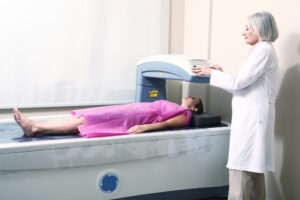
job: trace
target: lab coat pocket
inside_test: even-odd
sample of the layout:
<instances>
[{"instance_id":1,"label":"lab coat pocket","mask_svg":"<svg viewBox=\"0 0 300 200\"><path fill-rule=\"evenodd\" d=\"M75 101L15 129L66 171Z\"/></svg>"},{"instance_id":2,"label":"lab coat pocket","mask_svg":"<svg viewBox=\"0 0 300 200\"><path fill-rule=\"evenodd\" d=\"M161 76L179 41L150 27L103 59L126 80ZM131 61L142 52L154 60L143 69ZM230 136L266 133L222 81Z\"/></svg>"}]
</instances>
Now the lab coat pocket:
<instances>
[{"instance_id":1,"label":"lab coat pocket","mask_svg":"<svg viewBox=\"0 0 300 200\"><path fill-rule=\"evenodd\" d=\"M266 124L268 122L270 107L272 106L272 102L265 102L259 109L260 115L259 115L262 122Z\"/></svg>"},{"instance_id":2,"label":"lab coat pocket","mask_svg":"<svg viewBox=\"0 0 300 200\"><path fill-rule=\"evenodd\" d=\"M235 130L233 131L240 134L238 135L243 135L247 138L252 137L264 123L263 114L262 110L255 106L236 106L234 110L233 115L232 128Z\"/></svg>"},{"instance_id":3,"label":"lab coat pocket","mask_svg":"<svg viewBox=\"0 0 300 200\"><path fill-rule=\"evenodd\" d=\"M266 104L266 107L262 107L255 109L255 114L254 114L256 119L255 120L255 126L256 124L255 130L255 134L262 135L266 132L267 121L268 119L268 107Z\"/></svg>"}]
</instances>

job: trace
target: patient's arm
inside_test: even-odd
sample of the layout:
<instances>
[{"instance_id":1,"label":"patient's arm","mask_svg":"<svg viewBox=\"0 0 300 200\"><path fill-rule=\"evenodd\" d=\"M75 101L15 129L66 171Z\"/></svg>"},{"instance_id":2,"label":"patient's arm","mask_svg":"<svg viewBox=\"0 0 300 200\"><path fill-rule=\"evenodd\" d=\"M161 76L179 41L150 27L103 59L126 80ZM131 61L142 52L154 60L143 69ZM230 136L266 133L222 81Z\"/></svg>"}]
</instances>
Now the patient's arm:
<instances>
[{"instance_id":1,"label":"patient's arm","mask_svg":"<svg viewBox=\"0 0 300 200\"><path fill-rule=\"evenodd\" d=\"M134 134L148 131L165 129L170 128L176 128L185 126L186 116L180 115L175 117L174 117L162 122L159 122L152 124L136 125L127 130L128 133L132 133Z\"/></svg>"}]
</instances>

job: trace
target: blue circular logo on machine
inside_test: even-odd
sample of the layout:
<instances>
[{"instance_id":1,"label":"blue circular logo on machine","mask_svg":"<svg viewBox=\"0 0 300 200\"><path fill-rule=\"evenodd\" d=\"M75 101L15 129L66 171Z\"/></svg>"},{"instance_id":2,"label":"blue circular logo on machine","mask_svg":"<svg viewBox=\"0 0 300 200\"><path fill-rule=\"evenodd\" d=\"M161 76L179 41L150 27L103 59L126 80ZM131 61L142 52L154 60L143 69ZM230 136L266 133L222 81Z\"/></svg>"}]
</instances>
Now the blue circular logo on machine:
<instances>
[{"instance_id":1,"label":"blue circular logo on machine","mask_svg":"<svg viewBox=\"0 0 300 200\"><path fill-rule=\"evenodd\" d=\"M99 186L102 192L107 193L111 193L113 192L118 188L119 184L119 180L118 176L114 173L108 173L103 175L100 181Z\"/></svg>"}]
</instances>

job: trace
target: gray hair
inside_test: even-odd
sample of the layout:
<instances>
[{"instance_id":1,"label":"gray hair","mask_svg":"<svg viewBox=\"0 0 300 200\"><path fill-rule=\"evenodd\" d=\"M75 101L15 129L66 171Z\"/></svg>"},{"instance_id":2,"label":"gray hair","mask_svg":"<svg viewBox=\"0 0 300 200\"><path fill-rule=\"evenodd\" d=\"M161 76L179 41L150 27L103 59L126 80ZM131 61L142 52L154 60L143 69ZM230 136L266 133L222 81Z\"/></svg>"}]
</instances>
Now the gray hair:
<instances>
[{"instance_id":1,"label":"gray hair","mask_svg":"<svg viewBox=\"0 0 300 200\"><path fill-rule=\"evenodd\" d=\"M248 17L249 28L256 34L258 35L261 40L265 41L269 41L273 42L278 38L279 34L277 27L276 22L272 14L268 12L264 11L263 12L259 12L255 13Z\"/></svg>"}]
</instances>

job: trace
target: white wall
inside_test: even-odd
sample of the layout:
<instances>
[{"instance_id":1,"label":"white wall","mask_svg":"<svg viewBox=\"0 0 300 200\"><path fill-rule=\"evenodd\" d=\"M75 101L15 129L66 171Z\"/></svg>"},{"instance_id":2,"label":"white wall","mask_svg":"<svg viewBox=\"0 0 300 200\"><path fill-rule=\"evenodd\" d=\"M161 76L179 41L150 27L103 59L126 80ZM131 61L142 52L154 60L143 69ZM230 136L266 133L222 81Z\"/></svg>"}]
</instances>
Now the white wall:
<instances>
[{"instance_id":1,"label":"white wall","mask_svg":"<svg viewBox=\"0 0 300 200\"><path fill-rule=\"evenodd\" d=\"M185 0L184 31L184 39L183 54L193 57L197 58L210 59L210 50L211 22L211 11L212 5L209 0ZM201 84L185 82L182 82L182 96L184 97L190 95L196 96L201 98L203 103L206 109L208 104L207 97L207 93L209 88L207 84Z\"/></svg>"},{"instance_id":2,"label":"white wall","mask_svg":"<svg viewBox=\"0 0 300 200\"><path fill-rule=\"evenodd\" d=\"M62 0L46 1L32 0L26 1L12 0L10 1L0 1L0 24L2 28L0 32L0 119L11 117L11 107L16 106L28 109L23 110L30 116L43 113L47 115L49 111L56 113L69 113L70 108L55 108L55 106L79 106L127 103L134 101L135 89L136 63L138 59L155 54L168 54L169 18L169 1L125 0L104 0L100 1L94 0ZM33 107L52 107L54 108L30 109Z\"/></svg>"},{"instance_id":3,"label":"white wall","mask_svg":"<svg viewBox=\"0 0 300 200\"><path fill-rule=\"evenodd\" d=\"M184 42L183 38L184 34L184 12L185 2L181 0L171 0L170 3L170 20L169 25L170 23L169 42L169 53L172 54L183 54L183 48ZM182 85L181 81L173 80L167 80L168 89L167 92L167 99L171 101L179 104L181 103Z\"/></svg>"},{"instance_id":4,"label":"white wall","mask_svg":"<svg viewBox=\"0 0 300 200\"><path fill-rule=\"evenodd\" d=\"M54 0L50 1L46 0L11 0L9 1L0 1L0 90L0 108L10 108L14 106L31 108L35 107L103 105L129 103L134 101L136 82L136 61L149 55L164 54L168 53L169 19L169 1L154 0L150 1L146 0Z\"/></svg>"},{"instance_id":5,"label":"white wall","mask_svg":"<svg viewBox=\"0 0 300 200\"><path fill-rule=\"evenodd\" d=\"M298 144L300 140L300 88L300 25L299 21L300 17L300 2L296 0L255 0L249 1L229 0L225 1L219 0L185 0L185 13L193 13L207 9L208 2L212 2L212 8L205 18L209 18L212 14L211 33L211 42L207 48L209 58L214 62L222 66L225 72L232 73L238 70L247 56L250 47L245 45L242 33L246 21L246 17L255 12L265 10L272 12L277 21L280 33L279 39L274 44L276 50L279 58L281 75L281 85L276 105L275 147L276 163L276 172L267 174L267 193L268 199L277 200L285 199L290 200L299 199L300 195L300 191L297 186L300 185L300 160L299 156L300 148ZM230 120L231 116L231 95L218 88L210 87L207 91L207 110L213 113L220 114L224 120ZM203 21L198 17L188 17L185 14L185 33L184 38L188 37L188 40L184 40L184 52L193 52L197 55L201 56L205 56L200 46L190 41L199 41L199 37L206 38L208 37L197 29L203 25ZM206 23L202 30L211 28ZM195 27L194 33L190 33L194 30L187 27Z\"/></svg>"}]
</instances>

